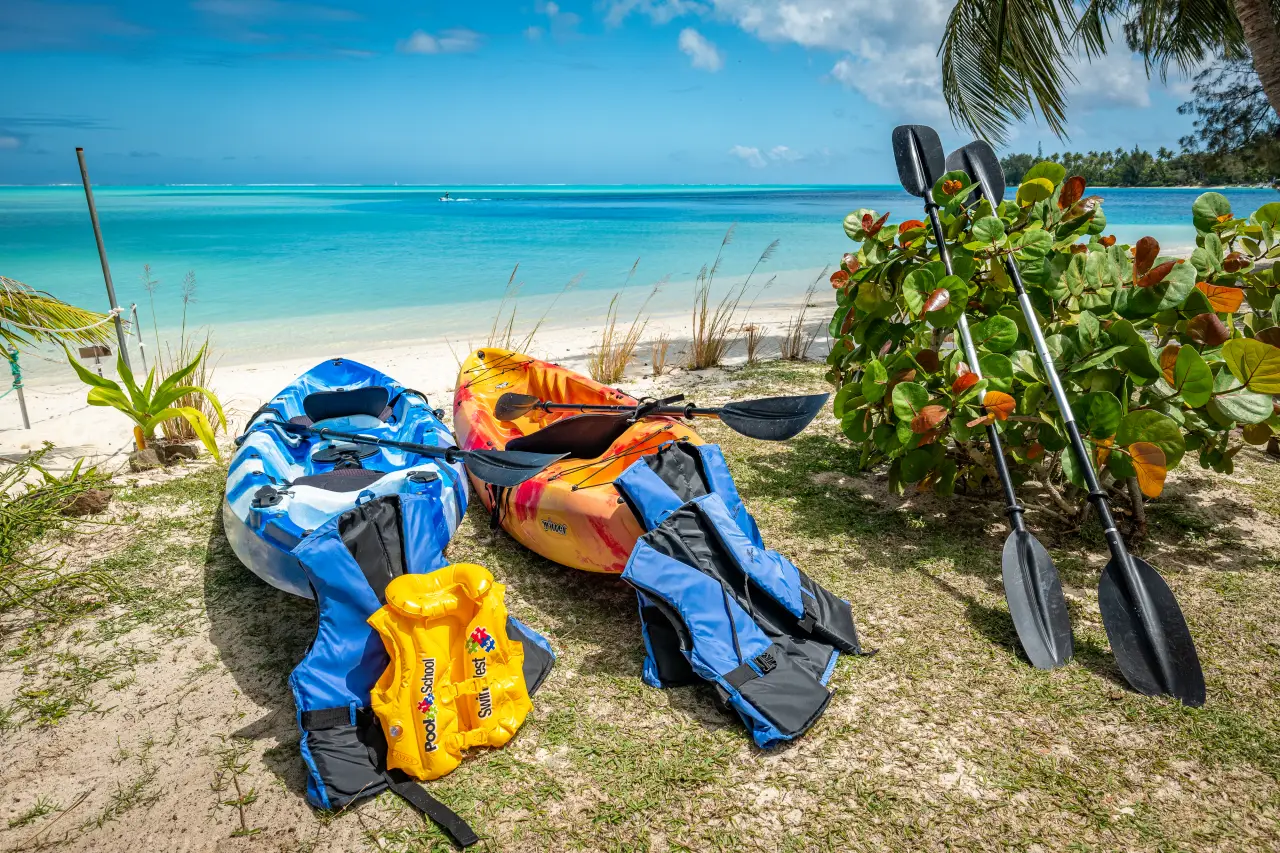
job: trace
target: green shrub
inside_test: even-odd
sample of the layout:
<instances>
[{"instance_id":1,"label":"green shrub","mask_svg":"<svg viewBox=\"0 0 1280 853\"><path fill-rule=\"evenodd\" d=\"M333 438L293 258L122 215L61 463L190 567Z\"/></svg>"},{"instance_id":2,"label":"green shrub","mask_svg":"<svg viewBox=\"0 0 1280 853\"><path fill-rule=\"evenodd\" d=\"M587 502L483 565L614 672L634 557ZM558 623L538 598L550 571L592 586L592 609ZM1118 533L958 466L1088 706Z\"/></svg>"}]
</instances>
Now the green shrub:
<instances>
[{"instance_id":1,"label":"green shrub","mask_svg":"<svg viewBox=\"0 0 1280 853\"><path fill-rule=\"evenodd\" d=\"M1280 284L1269 263L1280 255L1280 203L1266 204L1246 219L1236 217L1222 194L1205 192L1192 205L1198 245L1189 259L1162 256L1157 241L1147 236L1130 249L1107 235L1101 197L1084 195L1084 182L1050 161L1030 168L1015 196L993 209L961 171L946 174L933 190L956 275L946 275L931 231L919 218L889 226L888 215L861 209L845 217L845 232L860 248L845 256L831 283L839 290L828 378L838 389L834 405L845 435L855 444L864 468L888 461L891 486L900 491L907 483L948 495L957 487L973 489L996 476L985 446L985 424L996 423L1017 479L1065 480L1084 488L1043 369L1037 358L1003 261L1016 258L1077 421L1106 483L1136 477L1145 495L1159 495L1166 473L1192 453L1204 468L1229 473L1242 441L1261 445L1280 432L1280 302ZM979 382L951 334L961 312L967 312L984 379Z\"/></svg>"}]
</instances>

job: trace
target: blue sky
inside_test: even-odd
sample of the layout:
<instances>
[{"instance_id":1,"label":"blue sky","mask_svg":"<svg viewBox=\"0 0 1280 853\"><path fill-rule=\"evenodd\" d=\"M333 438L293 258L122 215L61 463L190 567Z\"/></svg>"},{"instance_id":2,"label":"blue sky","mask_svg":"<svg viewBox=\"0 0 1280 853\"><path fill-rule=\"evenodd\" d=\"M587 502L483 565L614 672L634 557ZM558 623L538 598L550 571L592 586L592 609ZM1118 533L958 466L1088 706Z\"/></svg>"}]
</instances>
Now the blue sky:
<instances>
[{"instance_id":1,"label":"blue sky","mask_svg":"<svg viewBox=\"0 0 1280 853\"><path fill-rule=\"evenodd\" d=\"M73 147L86 147L94 179L101 183L266 182L449 183L891 183L895 178L888 142L890 128L904 121L933 123L949 145L964 140L949 125L939 92L936 46L950 0L535 0L521 3L354 0L181 0L84 3L2 0L0 18L0 184L78 181ZM1190 89L1185 80L1148 81L1138 60L1122 51L1081 69L1069 112L1072 149L1175 145L1191 121L1174 113ZM1041 125L1017 128L1013 148L1062 147Z\"/></svg>"}]
</instances>

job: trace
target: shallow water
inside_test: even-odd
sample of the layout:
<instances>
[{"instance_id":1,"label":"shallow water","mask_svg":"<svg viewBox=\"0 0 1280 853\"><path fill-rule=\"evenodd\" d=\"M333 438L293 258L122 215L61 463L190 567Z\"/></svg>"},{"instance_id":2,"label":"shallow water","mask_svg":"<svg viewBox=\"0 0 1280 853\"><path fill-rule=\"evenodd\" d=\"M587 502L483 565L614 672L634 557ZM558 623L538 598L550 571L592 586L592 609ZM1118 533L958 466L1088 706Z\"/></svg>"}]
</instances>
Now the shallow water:
<instances>
[{"instance_id":1,"label":"shallow water","mask_svg":"<svg viewBox=\"0 0 1280 853\"><path fill-rule=\"evenodd\" d=\"M196 273L196 302L189 307L189 323L214 327L222 348L246 356L256 347L274 350L318 334L340 337L344 343L374 342L485 328L517 262L521 296L541 304L581 273L576 289L558 302L551 320L570 321L580 312L595 314L640 259L632 285L639 295L665 276L671 281L650 307L660 312L687 305L689 284L704 264L712 264L728 228L737 223L719 269L723 280L746 274L772 240L778 248L757 274L758 284L777 274L770 296L797 295L824 265L835 263L851 245L840 227L844 214L861 207L891 211L895 220L920 216L920 202L892 186L659 187L182 187L99 188L96 198L119 300L124 306L137 302L148 327L151 307L139 273L148 262L159 282L154 307L162 333L181 321L181 282L188 270ZM0 188L0 272L87 307L104 307L103 282L83 195L79 187ZM1189 209L1201 190L1102 189L1110 230L1126 243L1151 233L1168 249L1193 243ZM1225 190L1238 212L1280 198L1272 190ZM439 201L446 188L457 203Z\"/></svg>"}]
</instances>

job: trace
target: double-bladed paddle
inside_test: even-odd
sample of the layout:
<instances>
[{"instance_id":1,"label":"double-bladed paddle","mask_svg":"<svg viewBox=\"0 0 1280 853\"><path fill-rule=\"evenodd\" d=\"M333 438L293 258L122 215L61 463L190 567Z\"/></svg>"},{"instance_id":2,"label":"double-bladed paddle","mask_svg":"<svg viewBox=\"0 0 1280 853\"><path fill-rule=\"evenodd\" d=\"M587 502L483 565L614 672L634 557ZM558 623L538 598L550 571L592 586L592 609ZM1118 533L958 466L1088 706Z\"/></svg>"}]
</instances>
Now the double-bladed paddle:
<instances>
[{"instance_id":1,"label":"double-bladed paddle","mask_svg":"<svg viewBox=\"0 0 1280 853\"><path fill-rule=\"evenodd\" d=\"M717 408L704 408L693 405L678 406L670 405L684 400L683 394L662 400L631 405L557 403L544 401L535 396L508 392L502 395L495 404L494 415L499 421L511 421L532 411L631 414L637 419L647 417L676 417L688 419L699 417L716 417L736 432L756 439L778 441L789 439L800 433L821 411L829 396L825 394L779 397L729 403Z\"/></svg>"},{"instance_id":2,"label":"double-bladed paddle","mask_svg":"<svg viewBox=\"0 0 1280 853\"><path fill-rule=\"evenodd\" d=\"M996 424L987 425L987 436L992 458L1006 498L1006 511L1011 529L1002 554L1003 583L1010 614L1022 646L1032 664L1043 670L1064 665L1073 655L1073 639L1069 617L1057 570L1044 547L1026 528L1005 459ZM910 194L923 198L942 262L948 275L953 274L952 263L931 189L944 172L944 153L937 132L926 126L905 125L893 130L893 147L902 185ZM956 323L969 366L981 381L981 369L964 312Z\"/></svg>"},{"instance_id":3,"label":"double-bladed paddle","mask_svg":"<svg viewBox=\"0 0 1280 853\"><path fill-rule=\"evenodd\" d=\"M1004 264L1016 291L1018 301L1065 425L1074 454L1089 491L1089 499L1098 514L1111 555L1099 582L1099 604L1103 623L1122 674L1136 690L1147 695L1169 694L1189 706L1201 707L1207 698L1204 678L1192 636L1175 596L1159 573L1142 559L1132 556L1116 528L1105 493L1101 487L1058 376L1014 257L1008 254ZM1002 201L1005 189L1005 177L993 147L980 139L952 153L946 160L946 169L966 172L978 186L978 190L994 207Z\"/></svg>"},{"instance_id":4,"label":"double-bladed paddle","mask_svg":"<svg viewBox=\"0 0 1280 853\"><path fill-rule=\"evenodd\" d=\"M424 456L443 459L450 464L460 461L480 480L502 487L513 487L528 480L549 466L564 458L566 454L553 454L516 451L480 450L462 450L455 447L442 447L385 439L363 434L340 432L328 428L269 421L270 425L293 435L308 436L404 450Z\"/></svg>"}]
</instances>

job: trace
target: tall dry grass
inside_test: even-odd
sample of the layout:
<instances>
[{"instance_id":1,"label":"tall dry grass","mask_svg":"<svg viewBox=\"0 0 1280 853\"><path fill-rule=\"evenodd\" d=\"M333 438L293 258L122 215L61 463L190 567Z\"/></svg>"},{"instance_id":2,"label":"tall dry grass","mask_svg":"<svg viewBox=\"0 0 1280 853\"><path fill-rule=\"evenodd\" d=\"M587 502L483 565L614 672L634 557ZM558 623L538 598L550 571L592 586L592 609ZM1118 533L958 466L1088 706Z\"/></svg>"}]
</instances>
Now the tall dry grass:
<instances>
[{"instance_id":1,"label":"tall dry grass","mask_svg":"<svg viewBox=\"0 0 1280 853\"><path fill-rule=\"evenodd\" d=\"M189 307L198 301L198 283L194 271L189 271L184 277L180 290L182 309L180 329L176 348L168 342L161 344L155 308L155 293L161 282L152 276L150 265L143 265L142 282L148 293L156 345L154 364L157 385L178 370L187 365L204 349L203 355L195 371L182 384L212 390L217 360L211 349L211 333L206 329L201 336L197 331L188 337L187 331ZM205 415L215 435L221 427L220 419L210 400L204 394L191 393L173 401L172 406L194 408ZM185 418L171 418L159 426L166 441L182 443L198 440L194 430ZM139 329L139 341L143 337Z\"/></svg>"},{"instance_id":2,"label":"tall dry grass","mask_svg":"<svg viewBox=\"0 0 1280 853\"><path fill-rule=\"evenodd\" d=\"M622 330L618 324L619 304L634 276L639 263L638 258L630 270L621 290L614 294L610 301L599 343L592 349L588 359L588 372L596 381L608 384L616 383L622 378L628 365L633 359L642 334L649 320L644 312L650 302L666 282L666 277L654 285L637 311L629 326Z\"/></svg>"},{"instance_id":3,"label":"tall dry grass","mask_svg":"<svg viewBox=\"0 0 1280 853\"><path fill-rule=\"evenodd\" d=\"M564 294L576 288L585 273L578 273L559 291L530 330L521 338L516 337L516 321L519 304L519 294L524 282L516 282L519 266L518 262L510 275L492 325L485 342L485 347L527 352L529 348L547 317Z\"/></svg>"},{"instance_id":4,"label":"tall dry grass","mask_svg":"<svg viewBox=\"0 0 1280 853\"><path fill-rule=\"evenodd\" d=\"M710 301L715 279L723 258L725 248L731 244L736 227L736 223L727 230L711 267L702 267L695 284L692 337L690 344L688 365L690 369L702 369L721 365L733 341L732 331L740 324L734 322L740 303L748 291L752 279L757 270L772 257L781 241L775 240L766 247L741 285L730 288L714 306Z\"/></svg>"},{"instance_id":5,"label":"tall dry grass","mask_svg":"<svg viewBox=\"0 0 1280 853\"><path fill-rule=\"evenodd\" d=\"M799 313L789 320L780 345L780 353L783 360L800 361L807 359L808 353L821 330L820 324L815 326L811 332L805 335L805 323L808 309L817 291L818 285L827 275L827 268L824 268L815 281L809 285L805 293L804 302Z\"/></svg>"},{"instance_id":6,"label":"tall dry grass","mask_svg":"<svg viewBox=\"0 0 1280 853\"><path fill-rule=\"evenodd\" d=\"M651 344L651 372L654 377L659 377L670 371L668 364L668 351L672 341L668 333L664 332L658 335Z\"/></svg>"},{"instance_id":7,"label":"tall dry grass","mask_svg":"<svg viewBox=\"0 0 1280 853\"><path fill-rule=\"evenodd\" d=\"M746 364L751 365L755 364L760 360L761 350L767 331L767 327L756 324L747 324L742 327L743 339L746 349Z\"/></svg>"}]
</instances>

